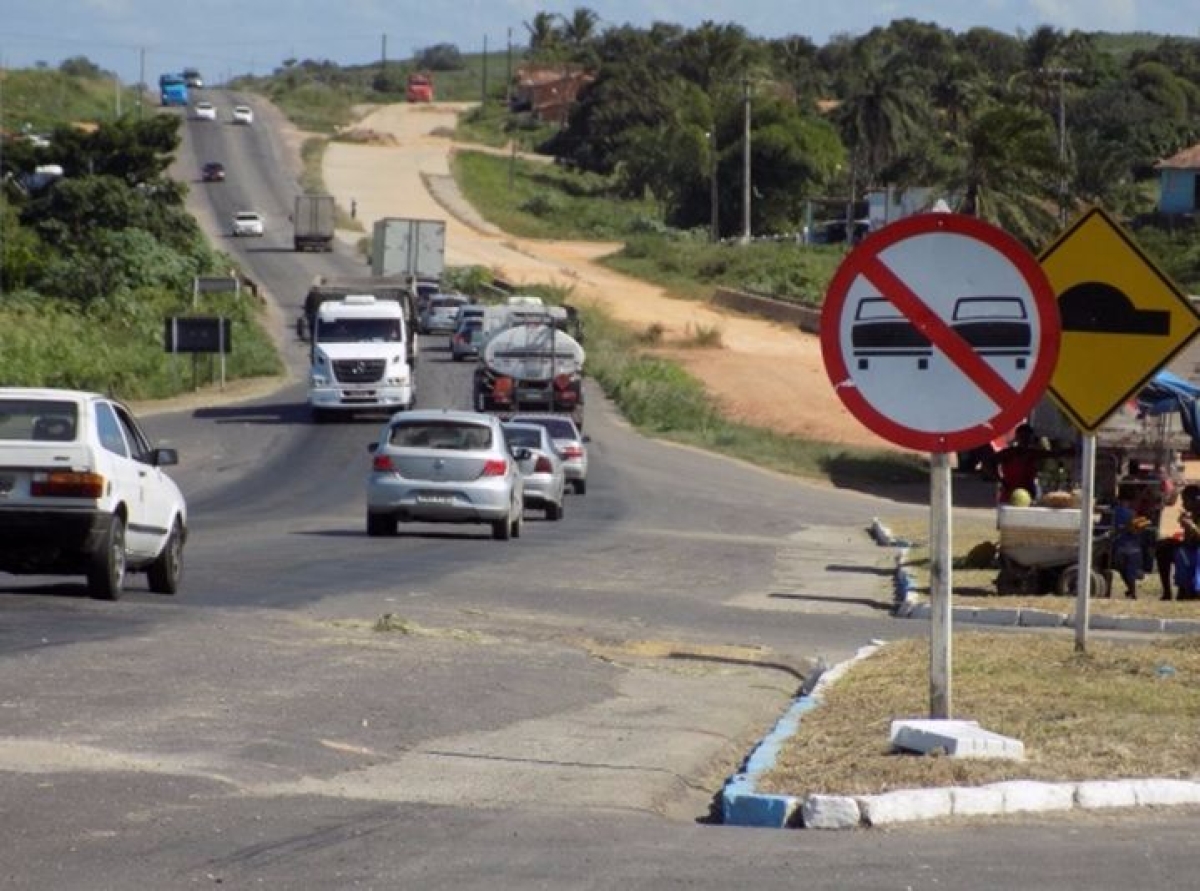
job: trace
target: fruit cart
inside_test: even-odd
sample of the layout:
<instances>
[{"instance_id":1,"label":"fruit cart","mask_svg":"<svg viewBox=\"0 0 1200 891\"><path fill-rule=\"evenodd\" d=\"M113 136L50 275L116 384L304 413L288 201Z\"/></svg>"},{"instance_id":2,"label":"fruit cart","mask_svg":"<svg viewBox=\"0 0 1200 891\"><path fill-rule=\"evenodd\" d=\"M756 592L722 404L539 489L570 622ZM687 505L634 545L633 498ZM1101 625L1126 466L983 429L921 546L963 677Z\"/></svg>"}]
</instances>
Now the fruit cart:
<instances>
[{"instance_id":1,"label":"fruit cart","mask_svg":"<svg viewBox=\"0 0 1200 891\"><path fill-rule=\"evenodd\" d=\"M1050 593L1073 595L1077 589L1079 576L1078 553L1082 513L1079 507L1060 507L999 505L997 519L999 538L999 574L995 582L999 595L1036 595ZM1091 593L1094 597L1107 597L1110 581L1110 533L1107 527L1099 526L1094 536Z\"/></svg>"}]
</instances>

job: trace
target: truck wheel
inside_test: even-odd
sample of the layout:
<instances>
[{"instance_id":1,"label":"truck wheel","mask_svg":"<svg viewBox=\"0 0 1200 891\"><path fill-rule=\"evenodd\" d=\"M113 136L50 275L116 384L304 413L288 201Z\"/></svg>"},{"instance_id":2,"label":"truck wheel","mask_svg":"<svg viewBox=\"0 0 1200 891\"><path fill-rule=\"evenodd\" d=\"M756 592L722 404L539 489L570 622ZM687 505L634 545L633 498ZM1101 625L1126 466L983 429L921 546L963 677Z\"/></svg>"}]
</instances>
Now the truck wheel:
<instances>
[{"instance_id":1,"label":"truck wheel","mask_svg":"<svg viewBox=\"0 0 1200 891\"><path fill-rule=\"evenodd\" d=\"M587 481L584 479L573 480L573 486L575 494L584 495L587 491Z\"/></svg>"},{"instance_id":2,"label":"truck wheel","mask_svg":"<svg viewBox=\"0 0 1200 891\"><path fill-rule=\"evenodd\" d=\"M151 592L166 595L173 595L177 593L182 576L182 557L184 536L180 523L176 520L160 554L147 569L148 582Z\"/></svg>"},{"instance_id":3,"label":"truck wheel","mask_svg":"<svg viewBox=\"0 0 1200 891\"><path fill-rule=\"evenodd\" d=\"M561 519L563 515L563 506L560 504L549 503L545 509L545 515L547 520L552 521L557 521Z\"/></svg>"},{"instance_id":4,"label":"truck wheel","mask_svg":"<svg viewBox=\"0 0 1200 891\"><path fill-rule=\"evenodd\" d=\"M311 411L311 417L314 424L321 424L329 422L332 419L330 413L324 409L314 407Z\"/></svg>"},{"instance_id":5,"label":"truck wheel","mask_svg":"<svg viewBox=\"0 0 1200 891\"><path fill-rule=\"evenodd\" d=\"M97 599L116 600L121 596L126 568L125 535L125 524L120 516L115 515L108 518L108 522L94 553L90 555L87 576L87 585L90 596Z\"/></svg>"}]
</instances>

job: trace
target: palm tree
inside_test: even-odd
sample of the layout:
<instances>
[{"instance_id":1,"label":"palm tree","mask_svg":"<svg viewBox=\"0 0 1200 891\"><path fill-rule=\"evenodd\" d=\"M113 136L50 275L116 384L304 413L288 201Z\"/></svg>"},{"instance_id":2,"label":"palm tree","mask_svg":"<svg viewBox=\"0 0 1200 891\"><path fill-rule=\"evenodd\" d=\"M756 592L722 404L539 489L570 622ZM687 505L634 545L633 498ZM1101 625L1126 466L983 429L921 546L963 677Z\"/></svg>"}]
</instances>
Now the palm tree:
<instances>
[{"instance_id":1,"label":"palm tree","mask_svg":"<svg viewBox=\"0 0 1200 891\"><path fill-rule=\"evenodd\" d=\"M962 147L961 166L948 186L962 195L960 211L986 220L1006 230L1032 247L1040 247L1056 228L1055 205L1061 168L1057 153L1054 124L1047 115L1030 107L1017 105L997 105L982 113L969 127Z\"/></svg>"},{"instance_id":2,"label":"palm tree","mask_svg":"<svg viewBox=\"0 0 1200 891\"><path fill-rule=\"evenodd\" d=\"M917 136L927 128L929 123L924 97L913 84L910 64L904 56L895 52L886 55L870 50L861 42L856 46L857 72L850 94L838 109L836 119L851 156L855 177L866 183L874 183L885 168L900 157Z\"/></svg>"},{"instance_id":3,"label":"palm tree","mask_svg":"<svg viewBox=\"0 0 1200 891\"><path fill-rule=\"evenodd\" d=\"M560 16L562 23L562 38L575 49L581 49L595 37L599 18L597 13L587 7L577 7L570 16Z\"/></svg>"},{"instance_id":4,"label":"palm tree","mask_svg":"<svg viewBox=\"0 0 1200 891\"><path fill-rule=\"evenodd\" d=\"M556 26L556 15L546 12L537 12L530 21L524 23L530 37L529 47L531 52L536 53L554 48L559 42L560 34Z\"/></svg>"}]
</instances>

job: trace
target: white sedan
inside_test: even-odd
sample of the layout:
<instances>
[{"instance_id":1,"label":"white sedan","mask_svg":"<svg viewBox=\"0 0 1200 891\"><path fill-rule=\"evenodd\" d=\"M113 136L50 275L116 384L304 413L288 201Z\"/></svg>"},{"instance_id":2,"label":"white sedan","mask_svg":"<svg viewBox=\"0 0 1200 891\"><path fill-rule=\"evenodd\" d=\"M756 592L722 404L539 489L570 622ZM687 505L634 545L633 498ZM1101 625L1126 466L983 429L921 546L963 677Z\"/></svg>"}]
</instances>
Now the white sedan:
<instances>
[{"instance_id":1,"label":"white sedan","mask_svg":"<svg viewBox=\"0 0 1200 891\"><path fill-rule=\"evenodd\" d=\"M249 106L243 105L238 105L233 108L232 115L232 123L249 125L253 123L254 118L253 111Z\"/></svg>"},{"instance_id":2,"label":"white sedan","mask_svg":"<svg viewBox=\"0 0 1200 891\"><path fill-rule=\"evenodd\" d=\"M205 101L201 101L196 103L193 109L193 114L196 119L201 120L210 120L215 121L217 116L215 107L211 102Z\"/></svg>"},{"instance_id":3,"label":"white sedan","mask_svg":"<svg viewBox=\"0 0 1200 891\"><path fill-rule=\"evenodd\" d=\"M181 582L183 549L187 536L187 510L183 494L162 468L179 462L175 449L155 447L143 432L127 406L100 394L69 390L0 387L0 573L86 576L88 592L95 598L113 600L121 595L128 572L145 571L151 592L175 594Z\"/></svg>"},{"instance_id":4,"label":"white sedan","mask_svg":"<svg viewBox=\"0 0 1200 891\"><path fill-rule=\"evenodd\" d=\"M240 211L234 214L232 225L232 235L236 237L247 236L253 236L260 237L264 235L264 221L262 215L253 211Z\"/></svg>"}]
</instances>

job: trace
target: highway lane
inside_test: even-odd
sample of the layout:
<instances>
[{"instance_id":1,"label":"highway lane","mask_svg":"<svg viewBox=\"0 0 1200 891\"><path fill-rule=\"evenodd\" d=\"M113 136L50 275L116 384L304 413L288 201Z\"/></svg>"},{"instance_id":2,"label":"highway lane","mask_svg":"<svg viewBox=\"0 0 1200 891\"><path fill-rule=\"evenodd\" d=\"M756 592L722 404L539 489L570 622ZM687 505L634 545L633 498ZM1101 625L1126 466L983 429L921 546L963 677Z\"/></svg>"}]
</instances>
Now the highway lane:
<instances>
[{"instance_id":1,"label":"highway lane","mask_svg":"<svg viewBox=\"0 0 1200 891\"><path fill-rule=\"evenodd\" d=\"M638 436L592 391L588 419L592 460L589 494L569 498L564 522L529 521L521 541L493 542L484 528L416 526L394 540L364 535L365 448L380 420L309 424L299 379L305 355L290 327L314 274L362 274L362 263L342 246L333 255L293 254L285 217L296 189L269 129L225 124L234 97L214 91L221 122L190 122L179 170L222 159L230 180L192 187L196 214L279 307L274 329L296 379L276 394L238 404L213 404L147 417L152 433L180 447L193 518L183 591L177 599L155 598L136 582L118 604L92 603L72 584L0 580L0 799L18 804L0 810L4 873L33 888L126 887L171 887L200 881L304 887L375 885L438 887L660 887L673 881L695 887L792 887L799 878L817 887L941 886L1015 888L1077 886L1059 851L1104 867L1090 887L1169 887L1159 878L1178 873L1193 819L1030 831L915 830L836 838L700 827L716 787L783 708L809 658L841 659L870 639L924 631L848 601L832 614L787 596L798 573L830 573L828 552L808 550L809 536L825 529L863 546L841 548L849 578L869 577L874 553L860 536L869 518L921 509L809 484ZM423 338L419 391L421 405L466 405L470 368L447 361L437 338ZM219 223L246 205L269 215L263 241L226 238ZM1153 854L1165 872L1130 866ZM661 657L674 649L696 657L684 661Z\"/></svg>"}]
</instances>

